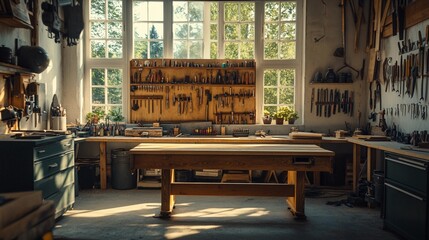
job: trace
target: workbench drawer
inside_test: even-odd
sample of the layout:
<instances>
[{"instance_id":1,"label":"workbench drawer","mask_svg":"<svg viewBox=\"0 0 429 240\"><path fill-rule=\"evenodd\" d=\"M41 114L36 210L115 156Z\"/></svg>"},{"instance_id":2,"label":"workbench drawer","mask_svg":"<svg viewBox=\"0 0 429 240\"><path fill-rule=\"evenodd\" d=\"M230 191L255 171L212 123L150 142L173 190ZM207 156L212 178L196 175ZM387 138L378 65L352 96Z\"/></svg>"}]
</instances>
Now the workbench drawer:
<instances>
[{"instance_id":1,"label":"workbench drawer","mask_svg":"<svg viewBox=\"0 0 429 240\"><path fill-rule=\"evenodd\" d=\"M60 155L40 161L35 162L34 167L34 180L37 181L41 179L45 178L58 172L68 168L74 166L74 153L73 151L69 151Z\"/></svg>"},{"instance_id":2,"label":"workbench drawer","mask_svg":"<svg viewBox=\"0 0 429 240\"><path fill-rule=\"evenodd\" d=\"M62 141L44 145L40 146L34 148L34 156L35 156L34 160L37 161L43 158L47 157L61 153L73 150L74 146L73 145L73 139L64 139Z\"/></svg>"},{"instance_id":3,"label":"workbench drawer","mask_svg":"<svg viewBox=\"0 0 429 240\"><path fill-rule=\"evenodd\" d=\"M75 201L75 193L74 188L75 190L75 184L73 183L64 187L59 191L47 198L47 200L52 200L54 201L56 205L55 214L55 218L59 217L60 216L66 211L72 207Z\"/></svg>"},{"instance_id":4,"label":"workbench drawer","mask_svg":"<svg viewBox=\"0 0 429 240\"><path fill-rule=\"evenodd\" d=\"M385 178L398 183L401 185L411 188L420 192L424 195L428 194L427 193L428 179L428 167L427 162L415 158L405 157L394 154L386 153L385 157L386 167L386 173Z\"/></svg>"},{"instance_id":5,"label":"workbench drawer","mask_svg":"<svg viewBox=\"0 0 429 240\"><path fill-rule=\"evenodd\" d=\"M56 174L40 180L35 182L34 185L34 189L37 190L41 190L43 195L43 198L47 198L52 195L64 188L64 187L74 183L74 168L72 167L59 172Z\"/></svg>"}]
</instances>

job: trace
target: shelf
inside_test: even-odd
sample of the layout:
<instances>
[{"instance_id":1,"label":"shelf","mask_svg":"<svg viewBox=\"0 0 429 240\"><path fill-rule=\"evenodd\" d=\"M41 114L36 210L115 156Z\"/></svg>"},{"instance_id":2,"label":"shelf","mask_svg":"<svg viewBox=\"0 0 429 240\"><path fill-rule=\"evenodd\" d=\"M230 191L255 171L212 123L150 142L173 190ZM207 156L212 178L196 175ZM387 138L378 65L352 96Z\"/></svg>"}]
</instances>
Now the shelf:
<instances>
[{"instance_id":1,"label":"shelf","mask_svg":"<svg viewBox=\"0 0 429 240\"><path fill-rule=\"evenodd\" d=\"M25 22L17 18L13 17L7 17L1 16L0 19L0 23L2 23L11 27L18 28L33 29L33 27L32 25Z\"/></svg>"},{"instance_id":2,"label":"shelf","mask_svg":"<svg viewBox=\"0 0 429 240\"><path fill-rule=\"evenodd\" d=\"M333 83L329 82L310 82L311 85L339 85L337 84L344 85L351 85L354 83L352 82L341 83L339 82L331 82Z\"/></svg>"},{"instance_id":3,"label":"shelf","mask_svg":"<svg viewBox=\"0 0 429 240\"><path fill-rule=\"evenodd\" d=\"M230 84L224 83L226 84L208 83L162 83L156 82L152 83L148 82L136 83L131 82L130 84L131 86L148 85L174 86L180 85L181 86L193 86L197 85L206 86L208 85L213 86L228 86L247 87L255 87L255 84Z\"/></svg>"},{"instance_id":4,"label":"shelf","mask_svg":"<svg viewBox=\"0 0 429 240\"><path fill-rule=\"evenodd\" d=\"M5 74L12 75L18 72L19 73L24 74L28 74L30 75L35 74L29 70L29 69L21 67L16 65L0 62L0 74Z\"/></svg>"}]
</instances>

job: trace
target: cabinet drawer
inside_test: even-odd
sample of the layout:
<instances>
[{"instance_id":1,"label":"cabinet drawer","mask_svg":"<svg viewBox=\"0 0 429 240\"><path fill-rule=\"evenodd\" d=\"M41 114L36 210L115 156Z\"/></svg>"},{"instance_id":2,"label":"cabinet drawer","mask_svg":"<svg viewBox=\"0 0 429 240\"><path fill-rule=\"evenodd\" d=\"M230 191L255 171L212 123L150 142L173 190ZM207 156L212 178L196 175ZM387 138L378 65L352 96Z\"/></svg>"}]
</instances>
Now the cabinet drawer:
<instances>
[{"instance_id":1,"label":"cabinet drawer","mask_svg":"<svg viewBox=\"0 0 429 240\"><path fill-rule=\"evenodd\" d=\"M62 141L40 146L34 148L34 152L35 160L36 161L42 158L48 157L53 155L68 151L73 150L73 139L64 139Z\"/></svg>"},{"instance_id":2,"label":"cabinet drawer","mask_svg":"<svg viewBox=\"0 0 429 240\"><path fill-rule=\"evenodd\" d=\"M427 204L427 200L423 197L410 191L406 188L402 188L386 180L385 187L385 216L384 223L385 227L398 233L407 239L426 239L426 224Z\"/></svg>"},{"instance_id":3,"label":"cabinet drawer","mask_svg":"<svg viewBox=\"0 0 429 240\"><path fill-rule=\"evenodd\" d=\"M74 166L74 152L70 151L60 155L50 158L39 161L34 164L34 180L36 181L44 178L51 175L68 168Z\"/></svg>"},{"instance_id":4,"label":"cabinet drawer","mask_svg":"<svg viewBox=\"0 0 429 240\"><path fill-rule=\"evenodd\" d=\"M47 198L48 200L52 200L56 203L55 210L55 218L57 218L60 216L69 209L71 208L75 201L75 186L74 184L70 184L62 189L58 192L54 194Z\"/></svg>"},{"instance_id":5,"label":"cabinet drawer","mask_svg":"<svg viewBox=\"0 0 429 240\"><path fill-rule=\"evenodd\" d=\"M394 154L386 153L385 157L386 169L386 173L385 177L400 184L418 191L425 195L427 194L428 174L428 168L427 163L421 160L413 158L399 156Z\"/></svg>"},{"instance_id":6,"label":"cabinet drawer","mask_svg":"<svg viewBox=\"0 0 429 240\"><path fill-rule=\"evenodd\" d=\"M35 182L34 185L35 190L41 190L43 195L43 198L47 198L52 195L56 193L66 186L67 186L74 183L74 174L75 172L73 167L72 167L59 172L46 178L40 180Z\"/></svg>"}]
</instances>

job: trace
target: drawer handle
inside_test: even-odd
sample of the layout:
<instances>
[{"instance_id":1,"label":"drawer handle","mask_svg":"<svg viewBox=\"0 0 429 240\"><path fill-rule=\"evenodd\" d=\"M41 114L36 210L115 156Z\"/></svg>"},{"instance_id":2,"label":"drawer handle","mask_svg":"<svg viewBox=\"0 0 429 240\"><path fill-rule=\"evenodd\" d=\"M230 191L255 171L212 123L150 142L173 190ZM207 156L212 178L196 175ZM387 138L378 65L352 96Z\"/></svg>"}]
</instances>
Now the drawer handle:
<instances>
[{"instance_id":1,"label":"drawer handle","mask_svg":"<svg viewBox=\"0 0 429 240\"><path fill-rule=\"evenodd\" d=\"M424 198L418 196L402 189L395 186L391 184L387 183L384 184L389 187L405 194L416 199L421 200L419 201L424 201Z\"/></svg>"},{"instance_id":2,"label":"drawer handle","mask_svg":"<svg viewBox=\"0 0 429 240\"><path fill-rule=\"evenodd\" d=\"M404 165L415 168L421 170L426 171L426 166L423 164L418 162L407 160L409 159L399 158L400 160L393 159L388 157L384 158L388 161L394 162L399 164Z\"/></svg>"},{"instance_id":3,"label":"drawer handle","mask_svg":"<svg viewBox=\"0 0 429 240\"><path fill-rule=\"evenodd\" d=\"M56 163L48 165L49 168L56 168L59 166L57 165L59 164Z\"/></svg>"},{"instance_id":4,"label":"drawer handle","mask_svg":"<svg viewBox=\"0 0 429 240\"><path fill-rule=\"evenodd\" d=\"M45 153L47 151L45 150L39 150L38 153Z\"/></svg>"},{"instance_id":5,"label":"drawer handle","mask_svg":"<svg viewBox=\"0 0 429 240\"><path fill-rule=\"evenodd\" d=\"M294 157L292 161L293 164L298 165L312 165L314 161L314 159L310 157Z\"/></svg>"}]
</instances>

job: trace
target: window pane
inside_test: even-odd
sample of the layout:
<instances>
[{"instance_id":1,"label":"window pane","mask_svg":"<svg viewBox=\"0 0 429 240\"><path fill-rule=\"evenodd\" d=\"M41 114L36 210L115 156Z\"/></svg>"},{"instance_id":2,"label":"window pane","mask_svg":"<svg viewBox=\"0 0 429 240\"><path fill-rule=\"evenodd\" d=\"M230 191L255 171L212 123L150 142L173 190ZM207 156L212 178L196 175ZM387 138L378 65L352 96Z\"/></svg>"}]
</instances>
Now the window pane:
<instances>
[{"instance_id":1,"label":"window pane","mask_svg":"<svg viewBox=\"0 0 429 240\"><path fill-rule=\"evenodd\" d=\"M202 2L189 2L189 21L203 21L203 9L204 3Z\"/></svg>"},{"instance_id":2,"label":"window pane","mask_svg":"<svg viewBox=\"0 0 429 240\"><path fill-rule=\"evenodd\" d=\"M150 28L150 39L163 39L163 25L161 24L152 24Z\"/></svg>"},{"instance_id":3,"label":"window pane","mask_svg":"<svg viewBox=\"0 0 429 240\"><path fill-rule=\"evenodd\" d=\"M148 39L148 32L147 23L135 23L134 26L134 39Z\"/></svg>"},{"instance_id":4,"label":"window pane","mask_svg":"<svg viewBox=\"0 0 429 240\"><path fill-rule=\"evenodd\" d=\"M237 40L238 38L238 29L239 25L237 24L225 24L225 40Z\"/></svg>"},{"instance_id":5,"label":"window pane","mask_svg":"<svg viewBox=\"0 0 429 240\"><path fill-rule=\"evenodd\" d=\"M105 114L106 113L105 108L104 106L93 106L92 108L92 112L97 112Z\"/></svg>"},{"instance_id":6,"label":"window pane","mask_svg":"<svg viewBox=\"0 0 429 240\"><path fill-rule=\"evenodd\" d=\"M108 0L108 19L111 20L121 20L122 18L122 0Z\"/></svg>"},{"instance_id":7,"label":"window pane","mask_svg":"<svg viewBox=\"0 0 429 240\"><path fill-rule=\"evenodd\" d=\"M285 70L280 70L280 84L281 86L285 86L294 87L295 72L294 69L283 69Z\"/></svg>"},{"instance_id":8,"label":"window pane","mask_svg":"<svg viewBox=\"0 0 429 240\"><path fill-rule=\"evenodd\" d=\"M91 0L91 4L90 17L91 20L98 20L105 19L105 15L106 11L105 6L105 0Z\"/></svg>"},{"instance_id":9,"label":"window pane","mask_svg":"<svg viewBox=\"0 0 429 240\"><path fill-rule=\"evenodd\" d=\"M106 50L106 43L105 41L93 40L91 42L91 57L96 58L105 58Z\"/></svg>"},{"instance_id":10,"label":"window pane","mask_svg":"<svg viewBox=\"0 0 429 240\"><path fill-rule=\"evenodd\" d=\"M203 54L202 41L194 41L190 42L190 58L199 59L197 58L202 58Z\"/></svg>"},{"instance_id":11,"label":"window pane","mask_svg":"<svg viewBox=\"0 0 429 240\"><path fill-rule=\"evenodd\" d=\"M108 78L108 85L111 86L120 86L122 83L122 70L118 69L109 69L107 70Z\"/></svg>"},{"instance_id":12,"label":"window pane","mask_svg":"<svg viewBox=\"0 0 429 240\"><path fill-rule=\"evenodd\" d=\"M239 7L238 3L225 3L225 21L238 21L238 15L239 17L238 11Z\"/></svg>"},{"instance_id":13,"label":"window pane","mask_svg":"<svg viewBox=\"0 0 429 240\"><path fill-rule=\"evenodd\" d=\"M203 38L202 33L203 35L203 29L202 31L203 25L202 23L191 23L193 24L189 24L189 39L201 39Z\"/></svg>"},{"instance_id":14,"label":"window pane","mask_svg":"<svg viewBox=\"0 0 429 240\"><path fill-rule=\"evenodd\" d=\"M277 104L277 88L264 88L264 104Z\"/></svg>"},{"instance_id":15,"label":"window pane","mask_svg":"<svg viewBox=\"0 0 429 240\"><path fill-rule=\"evenodd\" d=\"M122 102L122 89L120 88L108 88L108 104L121 104Z\"/></svg>"},{"instance_id":16,"label":"window pane","mask_svg":"<svg viewBox=\"0 0 429 240\"><path fill-rule=\"evenodd\" d=\"M94 85L104 85L105 74L104 69L92 69L91 72L91 84Z\"/></svg>"},{"instance_id":17,"label":"window pane","mask_svg":"<svg viewBox=\"0 0 429 240\"><path fill-rule=\"evenodd\" d=\"M217 21L218 19L219 11L218 4L215 2L211 2L210 5L210 20L213 21Z\"/></svg>"},{"instance_id":18,"label":"window pane","mask_svg":"<svg viewBox=\"0 0 429 240\"><path fill-rule=\"evenodd\" d=\"M107 41L108 46L109 50L108 55L109 58L122 58L122 41L115 41L111 40L113 41Z\"/></svg>"},{"instance_id":19,"label":"window pane","mask_svg":"<svg viewBox=\"0 0 429 240\"><path fill-rule=\"evenodd\" d=\"M296 24L294 23L283 23L285 24L281 24L280 39L293 40L297 39L296 38Z\"/></svg>"},{"instance_id":20,"label":"window pane","mask_svg":"<svg viewBox=\"0 0 429 240\"><path fill-rule=\"evenodd\" d=\"M294 103L294 92L293 88L280 88L280 93L279 104L289 104L289 105Z\"/></svg>"},{"instance_id":21,"label":"window pane","mask_svg":"<svg viewBox=\"0 0 429 240\"><path fill-rule=\"evenodd\" d=\"M273 23L271 24L265 24L265 29L264 33L265 39L271 40L278 39L279 27L277 23Z\"/></svg>"},{"instance_id":22,"label":"window pane","mask_svg":"<svg viewBox=\"0 0 429 240\"><path fill-rule=\"evenodd\" d=\"M163 2L149 2L149 12L148 10L149 17L148 21L163 21L164 17L163 16Z\"/></svg>"},{"instance_id":23,"label":"window pane","mask_svg":"<svg viewBox=\"0 0 429 240\"><path fill-rule=\"evenodd\" d=\"M253 40L255 35L254 28L254 24L242 24L240 25L241 29L241 39L252 40Z\"/></svg>"},{"instance_id":24,"label":"window pane","mask_svg":"<svg viewBox=\"0 0 429 240\"><path fill-rule=\"evenodd\" d=\"M104 22L91 22L90 32L90 36L92 39L97 38L105 38L106 36L106 30Z\"/></svg>"},{"instance_id":25,"label":"window pane","mask_svg":"<svg viewBox=\"0 0 429 240\"><path fill-rule=\"evenodd\" d=\"M239 54L238 49L238 43L225 43L225 58L235 59L238 58Z\"/></svg>"},{"instance_id":26,"label":"window pane","mask_svg":"<svg viewBox=\"0 0 429 240\"><path fill-rule=\"evenodd\" d=\"M240 8L240 17L241 21L254 21L254 17L255 13L254 8L254 4L252 3L241 3Z\"/></svg>"},{"instance_id":27,"label":"window pane","mask_svg":"<svg viewBox=\"0 0 429 240\"><path fill-rule=\"evenodd\" d=\"M282 2L281 5L281 20L284 21L292 21L296 20L296 2Z\"/></svg>"},{"instance_id":28,"label":"window pane","mask_svg":"<svg viewBox=\"0 0 429 240\"><path fill-rule=\"evenodd\" d=\"M174 53L174 58L187 58L187 42L185 41L174 41L173 45L174 45L173 49Z\"/></svg>"},{"instance_id":29,"label":"window pane","mask_svg":"<svg viewBox=\"0 0 429 240\"><path fill-rule=\"evenodd\" d=\"M240 46L241 54L240 58L245 59L253 59L254 57L254 46L253 42L243 42L239 44L241 45Z\"/></svg>"},{"instance_id":30,"label":"window pane","mask_svg":"<svg viewBox=\"0 0 429 240\"><path fill-rule=\"evenodd\" d=\"M217 59L218 46L217 42L212 42L210 45L210 59Z\"/></svg>"},{"instance_id":31,"label":"window pane","mask_svg":"<svg viewBox=\"0 0 429 240\"><path fill-rule=\"evenodd\" d=\"M265 59L278 59L278 49L279 47L277 42L267 42L269 43L265 43L264 56Z\"/></svg>"},{"instance_id":32,"label":"window pane","mask_svg":"<svg viewBox=\"0 0 429 240\"><path fill-rule=\"evenodd\" d=\"M270 112L270 115L273 116L273 114L277 111L277 107L275 106L265 106L264 109L264 111L266 111Z\"/></svg>"},{"instance_id":33,"label":"window pane","mask_svg":"<svg viewBox=\"0 0 429 240\"><path fill-rule=\"evenodd\" d=\"M148 11L147 2L143 1L133 1L133 11L134 21L147 21L147 13Z\"/></svg>"},{"instance_id":34,"label":"window pane","mask_svg":"<svg viewBox=\"0 0 429 240\"><path fill-rule=\"evenodd\" d=\"M164 51L163 50L163 42L150 42L150 58L162 58L163 56Z\"/></svg>"},{"instance_id":35,"label":"window pane","mask_svg":"<svg viewBox=\"0 0 429 240\"><path fill-rule=\"evenodd\" d=\"M213 40L217 40L217 36L218 32L217 31L217 26L218 28L217 24L211 24L210 27L210 39Z\"/></svg>"},{"instance_id":36,"label":"window pane","mask_svg":"<svg viewBox=\"0 0 429 240\"><path fill-rule=\"evenodd\" d=\"M265 71L264 72L264 86L276 86L277 84L277 71L275 70L267 70Z\"/></svg>"},{"instance_id":37,"label":"window pane","mask_svg":"<svg viewBox=\"0 0 429 240\"><path fill-rule=\"evenodd\" d=\"M113 38L118 39L122 38L122 23L120 22L108 22L108 38Z\"/></svg>"},{"instance_id":38,"label":"window pane","mask_svg":"<svg viewBox=\"0 0 429 240\"><path fill-rule=\"evenodd\" d=\"M279 3L277 2L270 2L265 4L265 20L268 21L278 21L279 19Z\"/></svg>"},{"instance_id":39,"label":"window pane","mask_svg":"<svg viewBox=\"0 0 429 240\"><path fill-rule=\"evenodd\" d=\"M177 24L173 24L174 34L174 39L187 39L188 37L188 24L184 23L179 23L181 24L175 23Z\"/></svg>"},{"instance_id":40,"label":"window pane","mask_svg":"<svg viewBox=\"0 0 429 240\"><path fill-rule=\"evenodd\" d=\"M137 58L148 58L148 42L142 41L135 41L134 44L134 57Z\"/></svg>"},{"instance_id":41,"label":"window pane","mask_svg":"<svg viewBox=\"0 0 429 240\"><path fill-rule=\"evenodd\" d=\"M296 55L296 49L295 42L287 42L285 43L281 43L281 53L280 58L283 59L295 59Z\"/></svg>"},{"instance_id":42,"label":"window pane","mask_svg":"<svg viewBox=\"0 0 429 240\"><path fill-rule=\"evenodd\" d=\"M173 1L173 21L187 21L188 19L188 13L187 6L187 2L175 1Z\"/></svg>"},{"instance_id":43,"label":"window pane","mask_svg":"<svg viewBox=\"0 0 429 240\"><path fill-rule=\"evenodd\" d=\"M105 102L104 88L97 87L93 87L92 90L92 103L95 104L104 104Z\"/></svg>"}]
</instances>

